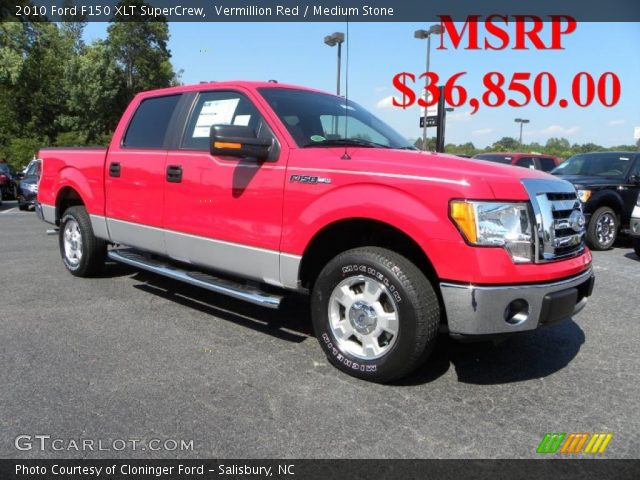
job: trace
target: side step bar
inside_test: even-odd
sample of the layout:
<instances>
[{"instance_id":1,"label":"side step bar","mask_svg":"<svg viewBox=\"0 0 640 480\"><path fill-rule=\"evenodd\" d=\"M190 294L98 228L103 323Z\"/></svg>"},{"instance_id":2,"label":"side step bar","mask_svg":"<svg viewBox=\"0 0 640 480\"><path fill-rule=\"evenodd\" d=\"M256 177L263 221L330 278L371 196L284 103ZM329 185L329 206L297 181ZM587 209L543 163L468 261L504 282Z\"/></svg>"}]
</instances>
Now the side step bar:
<instances>
[{"instance_id":1,"label":"side step bar","mask_svg":"<svg viewBox=\"0 0 640 480\"><path fill-rule=\"evenodd\" d=\"M157 260L149 258L133 249L113 249L108 252L108 256L111 260L122 263L199 287L221 294L268 308L275 309L279 307L283 297L267 293L255 288L197 271L187 271Z\"/></svg>"}]
</instances>

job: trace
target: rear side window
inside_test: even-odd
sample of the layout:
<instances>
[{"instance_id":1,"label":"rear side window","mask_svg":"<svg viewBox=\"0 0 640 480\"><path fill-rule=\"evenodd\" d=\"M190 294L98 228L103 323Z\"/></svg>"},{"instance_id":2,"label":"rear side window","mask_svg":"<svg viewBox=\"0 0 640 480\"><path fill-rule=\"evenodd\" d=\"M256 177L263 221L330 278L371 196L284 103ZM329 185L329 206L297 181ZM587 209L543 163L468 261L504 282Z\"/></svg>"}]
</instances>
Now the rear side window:
<instances>
[{"instance_id":1,"label":"rear side window","mask_svg":"<svg viewBox=\"0 0 640 480\"><path fill-rule=\"evenodd\" d=\"M542 171L549 172L554 169L556 165L555 161L551 158L545 157L541 157L537 159L539 160L540 168Z\"/></svg>"},{"instance_id":2,"label":"rear side window","mask_svg":"<svg viewBox=\"0 0 640 480\"><path fill-rule=\"evenodd\" d=\"M139 105L129 125L123 141L123 147L134 148L155 148L159 149L163 148L165 138L169 124L181 95L170 95L172 96L157 97L146 99Z\"/></svg>"}]
</instances>

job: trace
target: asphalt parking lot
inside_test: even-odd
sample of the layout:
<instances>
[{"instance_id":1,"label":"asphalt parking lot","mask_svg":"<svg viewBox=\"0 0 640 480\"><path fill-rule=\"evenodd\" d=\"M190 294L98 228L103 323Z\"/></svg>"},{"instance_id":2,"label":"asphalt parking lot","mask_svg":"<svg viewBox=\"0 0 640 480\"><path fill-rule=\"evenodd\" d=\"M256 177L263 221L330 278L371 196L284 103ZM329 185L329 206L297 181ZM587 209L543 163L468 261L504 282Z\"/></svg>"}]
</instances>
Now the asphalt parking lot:
<instances>
[{"instance_id":1,"label":"asphalt parking lot","mask_svg":"<svg viewBox=\"0 0 640 480\"><path fill-rule=\"evenodd\" d=\"M638 458L640 454L640 262L628 244L595 255L596 287L588 305L575 319L499 344L460 344L443 337L427 365L400 385L377 385L351 378L329 366L312 334L304 297L291 297L279 312L265 310L153 275L112 264L101 278L79 279L67 274L59 257L56 236L46 236L47 225L38 221L33 212L19 212L12 201L0 207L0 420L0 457L7 458L148 458L406 458L532 458L545 432L611 432L613 436L603 458ZM15 449L15 438L20 435L46 435L63 440L60 452L49 448ZM193 440L192 450L141 449L150 439ZM75 451L67 442L71 439L103 440L109 451ZM113 439L141 440L137 449L114 450Z\"/></svg>"}]
</instances>

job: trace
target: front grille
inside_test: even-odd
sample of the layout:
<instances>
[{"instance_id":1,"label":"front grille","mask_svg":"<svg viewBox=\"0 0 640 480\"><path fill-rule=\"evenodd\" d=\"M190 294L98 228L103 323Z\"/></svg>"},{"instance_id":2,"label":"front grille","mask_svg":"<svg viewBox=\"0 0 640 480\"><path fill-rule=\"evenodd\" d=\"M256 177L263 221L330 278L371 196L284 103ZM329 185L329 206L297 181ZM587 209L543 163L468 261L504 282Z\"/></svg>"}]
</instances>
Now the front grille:
<instances>
[{"instance_id":1,"label":"front grille","mask_svg":"<svg viewBox=\"0 0 640 480\"><path fill-rule=\"evenodd\" d=\"M581 204L577 197L574 186L569 183L561 180L526 179L521 181L528 193L534 213L535 245L535 261L539 263L563 259L579 255L584 251L584 243L585 227Z\"/></svg>"}]
</instances>

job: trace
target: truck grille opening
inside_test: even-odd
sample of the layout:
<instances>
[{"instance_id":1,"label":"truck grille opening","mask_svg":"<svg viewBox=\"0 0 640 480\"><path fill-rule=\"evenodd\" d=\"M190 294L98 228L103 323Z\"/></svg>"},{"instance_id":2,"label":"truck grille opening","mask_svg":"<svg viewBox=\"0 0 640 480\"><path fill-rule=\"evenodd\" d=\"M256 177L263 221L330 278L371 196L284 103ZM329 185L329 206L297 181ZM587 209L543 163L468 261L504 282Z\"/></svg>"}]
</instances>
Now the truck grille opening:
<instances>
[{"instance_id":1,"label":"truck grille opening","mask_svg":"<svg viewBox=\"0 0 640 480\"><path fill-rule=\"evenodd\" d=\"M535 262L540 263L564 259L580 255L584 250L585 223L581 204L577 197L575 189L570 183L560 180L525 179L522 182L529 195L534 213L535 243Z\"/></svg>"}]
</instances>

